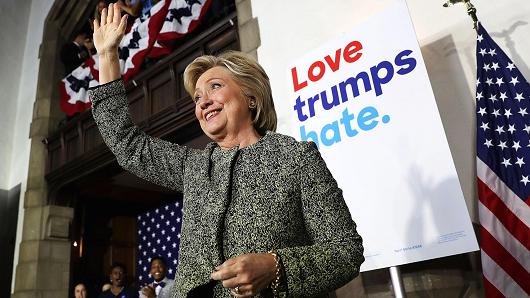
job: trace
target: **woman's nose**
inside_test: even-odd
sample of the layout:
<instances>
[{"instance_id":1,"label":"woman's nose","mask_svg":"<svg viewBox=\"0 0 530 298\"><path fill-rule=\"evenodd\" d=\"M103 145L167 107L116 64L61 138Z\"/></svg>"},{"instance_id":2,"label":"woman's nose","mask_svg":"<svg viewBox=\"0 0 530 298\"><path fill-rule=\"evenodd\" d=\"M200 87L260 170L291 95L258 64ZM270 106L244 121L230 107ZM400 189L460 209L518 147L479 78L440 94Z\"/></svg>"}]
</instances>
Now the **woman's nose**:
<instances>
[{"instance_id":1,"label":"woman's nose","mask_svg":"<svg viewBox=\"0 0 530 298\"><path fill-rule=\"evenodd\" d=\"M210 105L212 104L212 101L209 95L208 94L204 94L202 98L200 100L199 104L201 109L205 109Z\"/></svg>"}]
</instances>

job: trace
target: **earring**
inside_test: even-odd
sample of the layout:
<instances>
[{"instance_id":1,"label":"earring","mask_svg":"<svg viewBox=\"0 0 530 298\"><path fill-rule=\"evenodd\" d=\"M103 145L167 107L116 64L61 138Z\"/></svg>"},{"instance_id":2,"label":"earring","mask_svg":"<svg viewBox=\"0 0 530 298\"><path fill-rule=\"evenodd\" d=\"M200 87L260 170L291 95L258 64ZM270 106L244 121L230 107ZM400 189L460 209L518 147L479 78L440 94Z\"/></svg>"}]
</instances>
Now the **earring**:
<instances>
[{"instance_id":1,"label":"earring","mask_svg":"<svg viewBox=\"0 0 530 298\"><path fill-rule=\"evenodd\" d=\"M256 107L257 106L256 102L257 101L253 98L252 97L249 103L249 108L252 110L254 110Z\"/></svg>"}]
</instances>

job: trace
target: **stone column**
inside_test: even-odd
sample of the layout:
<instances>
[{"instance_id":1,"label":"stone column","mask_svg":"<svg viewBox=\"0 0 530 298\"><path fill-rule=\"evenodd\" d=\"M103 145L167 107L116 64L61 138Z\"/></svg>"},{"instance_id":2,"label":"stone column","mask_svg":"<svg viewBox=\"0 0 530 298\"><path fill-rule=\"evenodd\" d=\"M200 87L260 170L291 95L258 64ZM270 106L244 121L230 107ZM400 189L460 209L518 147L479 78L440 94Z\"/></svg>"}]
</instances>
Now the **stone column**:
<instances>
[{"instance_id":1,"label":"stone column","mask_svg":"<svg viewBox=\"0 0 530 298\"><path fill-rule=\"evenodd\" d=\"M73 209L66 207L47 205L46 206L26 208L24 220L23 240L20 246L19 262L17 266L16 274L15 293L11 296L15 298L68 298L70 271L70 263L71 243L69 239L69 226L73 216Z\"/></svg>"},{"instance_id":2,"label":"stone column","mask_svg":"<svg viewBox=\"0 0 530 298\"><path fill-rule=\"evenodd\" d=\"M257 49L261 44L259 29L258 20L252 16L252 9L251 0L236 0L236 5L238 25L238 31L240 39L240 43L241 51L249 54L253 56L257 59Z\"/></svg>"},{"instance_id":3,"label":"stone column","mask_svg":"<svg viewBox=\"0 0 530 298\"><path fill-rule=\"evenodd\" d=\"M19 250L19 258L15 278L14 298L68 298L71 244L69 240L69 226L74 213L72 208L53 205L49 202L47 186L45 178L47 157L46 138L56 125L60 115L58 105L59 93L56 87L61 77L61 68L58 55L60 47L64 41L59 33L59 26L48 20L46 23L39 55L40 60L37 93L33 109L33 116L29 136L31 140L30 158L28 173L27 188L24 199L24 214L22 240ZM52 12L58 9L59 5L55 4Z\"/></svg>"}]
</instances>

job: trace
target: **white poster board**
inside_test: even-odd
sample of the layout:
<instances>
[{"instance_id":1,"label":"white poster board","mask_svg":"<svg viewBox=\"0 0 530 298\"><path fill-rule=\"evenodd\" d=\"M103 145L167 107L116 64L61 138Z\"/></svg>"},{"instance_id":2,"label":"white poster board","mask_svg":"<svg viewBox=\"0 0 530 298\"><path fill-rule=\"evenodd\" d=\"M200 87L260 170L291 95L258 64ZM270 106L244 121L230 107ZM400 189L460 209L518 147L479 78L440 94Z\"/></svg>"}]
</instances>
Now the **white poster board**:
<instances>
[{"instance_id":1,"label":"white poster board","mask_svg":"<svg viewBox=\"0 0 530 298\"><path fill-rule=\"evenodd\" d=\"M364 242L366 260L361 269L365 271L478 250L477 244L425 67L405 2L397 1L394 5L369 19L352 30L308 53L300 53L301 58L288 65L287 75L290 93L285 97L290 103L292 119L290 134L299 140L312 140L316 142L328 166L344 192L344 196Z\"/></svg>"}]
</instances>

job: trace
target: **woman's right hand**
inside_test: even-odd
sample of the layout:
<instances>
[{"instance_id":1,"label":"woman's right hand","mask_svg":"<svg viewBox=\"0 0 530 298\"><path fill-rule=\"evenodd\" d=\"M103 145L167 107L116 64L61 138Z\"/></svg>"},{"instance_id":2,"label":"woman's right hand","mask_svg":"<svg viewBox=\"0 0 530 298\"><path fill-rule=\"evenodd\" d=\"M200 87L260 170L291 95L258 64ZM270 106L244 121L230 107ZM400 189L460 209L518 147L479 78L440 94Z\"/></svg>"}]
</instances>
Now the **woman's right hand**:
<instances>
[{"instance_id":1,"label":"woman's right hand","mask_svg":"<svg viewBox=\"0 0 530 298\"><path fill-rule=\"evenodd\" d=\"M119 4L111 4L107 8L103 9L101 16L101 22L100 24L96 18L94 21L94 32L93 36L94 44L100 56L110 53L117 53L118 47L125 32L127 21L127 15L121 17L121 9Z\"/></svg>"}]
</instances>

